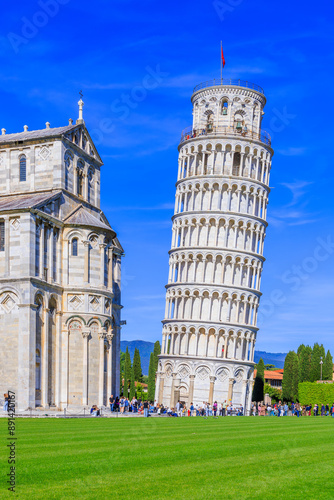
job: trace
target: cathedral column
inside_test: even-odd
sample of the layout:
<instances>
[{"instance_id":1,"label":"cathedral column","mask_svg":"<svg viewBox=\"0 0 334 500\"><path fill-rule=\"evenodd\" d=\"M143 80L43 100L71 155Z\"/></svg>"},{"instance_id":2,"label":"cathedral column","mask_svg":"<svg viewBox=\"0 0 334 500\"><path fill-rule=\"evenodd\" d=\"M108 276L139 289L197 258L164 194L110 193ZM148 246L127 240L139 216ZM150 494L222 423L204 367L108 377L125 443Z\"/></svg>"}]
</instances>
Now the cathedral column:
<instances>
[{"instance_id":1,"label":"cathedral column","mask_svg":"<svg viewBox=\"0 0 334 500\"><path fill-rule=\"evenodd\" d=\"M27 304L19 304L18 349L17 366L19 367L18 374L16 402L17 405L16 410L23 411L30 407L35 408L35 401L36 347L36 312L37 306L29 303ZM15 390L13 387L7 386L8 389Z\"/></svg>"},{"instance_id":2,"label":"cathedral column","mask_svg":"<svg viewBox=\"0 0 334 500\"><path fill-rule=\"evenodd\" d=\"M49 250L48 259L48 281L49 283L53 283L53 254L54 248L53 244L54 232L54 227L53 225L49 228L48 233L48 252Z\"/></svg>"},{"instance_id":3,"label":"cathedral column","mask_svg":"<svg viewBox=\"0 0 334 500\"><path fill-rule=\"evenodd\" d=\"M44 246L45 238L44 234L45 230L45 226L44 222L41 222L40 229L40 242L39 249L40 253L39 258L39 272L40 278L44 280L45 276L44 269L44 253L45 251Z\"/></svg>"},{"instance_id":4,"label":"cathedral column","mask_svg":"<svg viewBox=\"0 0 334 500\"><path fill-rule=\"evenodd\" d=\"M100 286L104 288L105 286L105 249L107 245L105 243L101 243L99 244L100 252Z\"/></svg>"},{"instance_id":5,"label":"cathedral column","mask_svg":"<svg viewBox=\"0 0 334 500\"><path fill-rule=\"evenodd\" d=\"M42 374L41 381L41 403L44 408L48 408L48 353L49 347L48 343L49 337L49 309L45 307L44 312L44 327L42 331L42 365L41 376Z\"/></svg>"},{"instance_id":6,"label":"cathedral column","mask_svg":"<svg viewBox=\"0 0 334 500\"><path fill-rule=\"evenodd\" d=\"M87 173L84 173L83 178L84 176L84 197L87 201L89 199L88 192L88 186L89 182Z\"/></svg>"},{"instance_id":7,"label":"cathedral column","mask_svg":"<svg viewBox=\"0 0 334 500\"><path fill-rule=\"evenodd\" d=\"M3 219L5 222L5 271L5 275L6 277L10 276L10 252L11 248L10 239L10 220L8 216L6 218L6 215Z\"/></svg>"},{"instance_id":8,"label":"cathedral column","mask_svg":"<svg viewBox=\"0 0 334 500\"><path fill-rule=\"evenodd\" d=\"M113 378L113 348L112 340L114 335L112 333L108 333L107 335L108 347L108 355L107 376L107 399L112 394Z\"/></svg>"},{"instance_id":9,"label":"cathedral column","mask_svg":"<svg viewBox=\"0 0 334 500\"><path fill-rule=\"evenodd\" d=\"M60 408L61 394L61 366L62 344L62 317L63 313L61 311L57 311L56 314L56 365L55 372L56 370L55 377L55 404L57 408Z\"/></svg>"},{"instance_id":10,"label":"cathedral column","mask_svg":"<svg viewBox=\"0 0 334 500\"><path fill-rule=\"evenodd\" d=\"M108 251L108 289L112 291L113 289L113 252L112 247L109 247L107 251Z\"/></svg>"},{"instance_id":11,"label":"cathedral column","mask_svg":"<svg viewBox=\"0 0 334 500\"><path fill-rule=\"evenodd\" d=\"M63 241L64 248L64 252L63 259L60 260L60 264L61 266L63 261L63 284L68 285L69 283L69 261L70 247L70 243L67 239Z\"/></svg>"},{"instance_id":12,"label":"cathedral column","mask_svg":"<svg viewBox=\"0 0 334 500\"><path fill-rule=\"evenodd\" d=\"M195 375L189 375L189 385L188 402L188 408L190 408L191 404L193 401L194 385Z\"/></svg>"},{"instance_id":13,"label":"cathedral column","mask_svg":"<svg viewBox=\"0 0 334 500\"><path fill-rule=\"evenodd\" d=\"M56 279L57 283L61 284L63 283L62 276L62 237L61 230L59 227L58 231L57 244L57 250L56 267L57 265Z\"/></svg>"},{"instance_id":14,"label":"cathedral column","mask_svg":"<svg viewBox=\"0 0 334 500\"><path fill-rule=\"evenodd\" d=\"M90 329L84 329L83 331L82 329L83 345L83 380L82 403L84 406L88 406L88 341L90 334Z\"/></svg>"},{"instance_id":15,"label":"cathedral column","mask_svg":"<svg viewBox=\"0 0 334 500\"><path fill-rule=\"evenodd\" d=\"M98 405L101 406L104 404L104 353L104 349L106 334L105 328L102 328L102 331L98 334L99 340L99 388Z\"/></svg>"},{"instance_id":16,"label":"cathedral column","mask_svg":"<svg viewBox=\"0 0 334 500\"><path fill-rule=\"evenodd\" d=\"M85 240L84 242L83 240L84 248L84 253L85 251L84 258L84 283L87 284L89 283L89 254L90 244L89 240Z\"/></svg>"},{"instance_id":17,"label":"cathedral column","mask_svg":"<svg viewBox=\"0 0 334 500\"><path fill-rule=\"evenodd\" d=\"M214 385L216 378L215 376L210 376L210 382L209 397L209 401L208 401L211 406L213 403L213 401Z\"/></svg>"},{"instance_id":18,"label":"cathedral column","mask_svg":"<svg viewBox=\"0 0 334 500\"><path fill-rule=\"evenodd\" d=\"M63 326L61 337L61 370L60 377L61 375L60 396L60 403L59 405L61 409L66 408L68 403L68 386L69 372L68 374L69 366L69 332L67 327Z\"/></svg>"}]
</instances>

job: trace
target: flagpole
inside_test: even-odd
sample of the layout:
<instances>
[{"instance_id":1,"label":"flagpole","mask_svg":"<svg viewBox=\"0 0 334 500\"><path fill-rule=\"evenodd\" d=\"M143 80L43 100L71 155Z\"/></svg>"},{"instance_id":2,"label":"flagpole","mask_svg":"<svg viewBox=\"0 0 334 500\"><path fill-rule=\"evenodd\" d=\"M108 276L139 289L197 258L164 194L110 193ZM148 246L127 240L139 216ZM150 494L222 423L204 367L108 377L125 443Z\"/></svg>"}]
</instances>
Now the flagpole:
<instances>
[{"instance_id":1,"label":"flagpole","mask_svg":"<svg viewBox=\"0 0 334 500\"><path fill-rule=\"evenodd\" d=\"M222 57L222 40L221 42L221 50L220 55L221 69L221 85L222 83L222 62L223 64Z\"/></svg>"}]
</instances>

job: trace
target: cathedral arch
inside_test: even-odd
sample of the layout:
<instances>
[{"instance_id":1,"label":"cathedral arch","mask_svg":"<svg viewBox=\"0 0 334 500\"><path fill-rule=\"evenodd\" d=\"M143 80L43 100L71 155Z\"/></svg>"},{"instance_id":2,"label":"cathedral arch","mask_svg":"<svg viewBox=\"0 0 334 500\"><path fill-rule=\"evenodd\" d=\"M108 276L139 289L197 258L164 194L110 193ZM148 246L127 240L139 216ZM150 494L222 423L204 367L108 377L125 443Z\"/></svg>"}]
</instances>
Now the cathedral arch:
<instances>
[{"instance_id":1,"label":"cathedral arch","mask_svg":"<svg viewBox=\"0 0 334 500\"><path fill-rule=\"evenodd\" d=\"M107 327L106 325L107 323L109 327L110 325L109 321L105 321L107 322L103 323L103 319L102 319L96 316L92 316L86 323L88 327L91 327L92 324L97 322L99 323L101 327Z\"/></svg>"},{"instance_id":2,"label":"cathedral arch","mask_svg":"<svg viewBox=\"0 0 334 500\"><path fill-rule=\"evenodd\" d=\"M86 324L85 320L82 316L78 315L72 315L65 321L65 325L69 327L70 327L71 323L75 321L80 322L80 323L82 326L86 326Z\"/></svg>"}]
</instances>

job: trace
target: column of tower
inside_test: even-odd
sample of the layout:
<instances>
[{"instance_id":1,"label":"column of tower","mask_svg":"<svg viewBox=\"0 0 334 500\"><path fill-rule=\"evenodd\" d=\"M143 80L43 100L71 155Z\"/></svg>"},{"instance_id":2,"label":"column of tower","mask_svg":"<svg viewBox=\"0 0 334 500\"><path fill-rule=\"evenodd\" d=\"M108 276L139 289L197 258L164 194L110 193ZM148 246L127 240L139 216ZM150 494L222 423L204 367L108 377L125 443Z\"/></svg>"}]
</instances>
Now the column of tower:
<instances>
[{"instance_id":1,"label":"column of tower","mask_svg":"<svg viewBox=\"0 0 334 500\"><path fill-rule=\"evenodd\" d=\"M249 407L255 345L263 256L272 151L269 135L261 130L262 111L266 101L262 89L252 84L239 81L207 82L195 88L192 98L193 110L193 125L182 133L179 149L179 159L172 241L170 256L162 346L157 379L157 399L172 406L179 397L189 403L221 399L231 399L233 403Z\"/></svg>"}]
</instances>

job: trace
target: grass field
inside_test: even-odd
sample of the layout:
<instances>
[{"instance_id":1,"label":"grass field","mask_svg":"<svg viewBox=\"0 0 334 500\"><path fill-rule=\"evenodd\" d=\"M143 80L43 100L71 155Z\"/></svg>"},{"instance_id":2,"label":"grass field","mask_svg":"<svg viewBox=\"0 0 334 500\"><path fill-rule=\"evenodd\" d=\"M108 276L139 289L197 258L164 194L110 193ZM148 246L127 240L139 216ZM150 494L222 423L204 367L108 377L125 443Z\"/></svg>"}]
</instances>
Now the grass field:
<instances>
[{"instance_id":1,"label":"grass field","mask_svg":"<svg viewBox=\"0 0 334 500\"><path fill-rule=\"evenodd\" d=\"M7 419L1 419L0 424L2 440L0 498L41 499L111 498L164 499L252 499L257 498L334 499L334 419L327 417L280 418L270 417L231 417L216 419L197 418L168 418L70 419L66 420L50 419L16 419L16 448L17 460L16 495L6 491L7 457Z\"/></svg>"}]
</instances>

